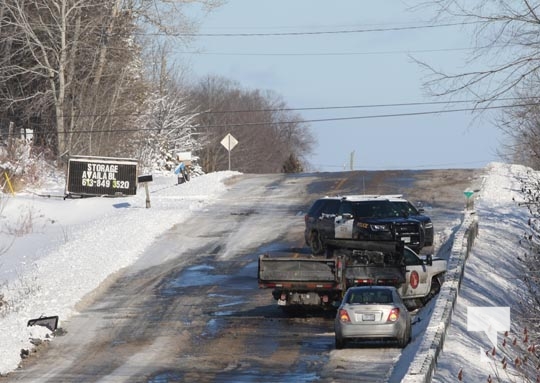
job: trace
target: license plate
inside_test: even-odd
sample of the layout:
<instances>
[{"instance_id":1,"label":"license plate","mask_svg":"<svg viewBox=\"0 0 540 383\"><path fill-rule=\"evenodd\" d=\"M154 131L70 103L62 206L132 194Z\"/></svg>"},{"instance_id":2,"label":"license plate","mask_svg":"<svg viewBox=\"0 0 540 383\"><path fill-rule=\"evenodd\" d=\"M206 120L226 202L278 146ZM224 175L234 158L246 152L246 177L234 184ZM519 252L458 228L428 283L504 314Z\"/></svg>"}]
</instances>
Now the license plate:
<instances>
[{"instance_id":1,"label":"license plate","mask_svg":"<svg viewBox=\"0 0 540 383\"><path fill-rule=\"evenodd\" d=\"M375 319L375 314L363 314L362 316L362 320L365 321L374 321Z\"/></svg>"},{"instance_id":2,"label":"license plate","mask_svg":"<svg viewBox=\"0 0 540 383\"><path fill-rule=\"evenodd\" d=\"M401 240L405 243L410 243L411 240L410 237L401 237Z\"/></svg>"}]
</instances>

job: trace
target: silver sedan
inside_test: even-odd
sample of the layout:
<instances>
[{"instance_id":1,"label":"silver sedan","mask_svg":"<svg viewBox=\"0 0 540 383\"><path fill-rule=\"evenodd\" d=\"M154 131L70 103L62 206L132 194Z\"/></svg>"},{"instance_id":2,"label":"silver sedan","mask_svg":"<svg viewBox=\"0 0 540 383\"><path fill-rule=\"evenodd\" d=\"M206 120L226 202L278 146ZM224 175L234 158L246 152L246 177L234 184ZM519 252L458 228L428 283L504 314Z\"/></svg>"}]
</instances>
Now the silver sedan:
<instances>
[{"instance_id":1,"label":"silver sedan","mask_svg":"<svg viewBox=\"0 0 540 383\"><path fill-rule=\"evenodd\" d=\"M335 345L337 349L343 348L349 340L396 340L399 347L404 348L411 340L411 317L396 289L390 286L359 286L349 288L346 293L338 310L335 320Z\"/></svg>"}]
</instances>

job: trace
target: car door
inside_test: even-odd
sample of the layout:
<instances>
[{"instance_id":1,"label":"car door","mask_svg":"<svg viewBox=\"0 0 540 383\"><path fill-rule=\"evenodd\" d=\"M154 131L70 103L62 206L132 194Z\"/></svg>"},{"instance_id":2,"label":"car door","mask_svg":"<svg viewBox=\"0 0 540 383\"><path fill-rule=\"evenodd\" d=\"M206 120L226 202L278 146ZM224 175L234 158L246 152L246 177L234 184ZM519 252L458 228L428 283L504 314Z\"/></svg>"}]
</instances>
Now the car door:
<instances>
[{"instance_id":1,"label":"car door","mask_svg":"<svg viewBox=\"0 0 540 383\"><path fill-rule=\"evenodd\" d=\"M334 220L335 236L336 239L353 239L353 226L354 222L353 207L350 201L341 201L337 214Z\"/></svg>"},{"instance_id":2,"label":"car door","mask_svg":"<svg viewBox=\"0 0 540 383\"><path fill-rule=\"evenodd\" d=\"M406 282L404 287L402 290L402 297L405 299L426 296L430 288L430 281L428 277L427 267L421 258L420 258L411 250L405 247L404 252L404 257L406 268Z\"/></svg>"},{"instance_id":3,"label":"car door","mask_svg":"<svg viewBox=\"0 0 540 383\"><path fill-rule=\"evenodd\" d=\"M340 204L340 200L327 200L322 209L319 216L317 225L319 233L323 239L324 238L332 239L335 237L334 233L335 221L339 208Z\"/></svg>"}]
</instances>

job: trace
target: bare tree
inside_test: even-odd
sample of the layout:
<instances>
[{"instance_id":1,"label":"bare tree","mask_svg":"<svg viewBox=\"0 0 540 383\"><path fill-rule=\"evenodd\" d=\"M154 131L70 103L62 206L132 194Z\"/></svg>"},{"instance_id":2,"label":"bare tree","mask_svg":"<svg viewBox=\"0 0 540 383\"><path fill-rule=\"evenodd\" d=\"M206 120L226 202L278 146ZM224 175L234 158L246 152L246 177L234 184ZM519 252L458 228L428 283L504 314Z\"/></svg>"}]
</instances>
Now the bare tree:
<instances>
[{"instance_id":1,"label":"bare tree","mask_svg":"<svg viewBox=\"0 0 540 383\"><path fill-rule=\"evenodd\" d=\"M429 7L435 7L439 18L451 17L462 21L465 28L472 28L476 49L469 59L468 64L470 71L450 73L426 63L422 63L431 70L432 76L426 84L434 95L447 95L464 92L476 98L479 102L497 100L504 96L512 95L515 90L526 85L525 81L535 75L540 67L540 36L538 32L540 25L538 4L534 4L529 0L505 0L494 2L487 0L435 0L428 3Z\"/></svg>"},{"instance_id":2,"label":"bare tree","mask_svg":"<svg viewBox=\"0 0 540 383\"><path fill-rule=\"evenodd\" d=\"M506 109L496 121L498 127L508 139L502 143L499 152L500 156L512 163L517 163L525 165L535 169L540 169L540 105L537 98L529 95L537 93L535 86L524 92L519 92L517 99L514 103L514 107ZM535 77L535 83L540 84Z\"/></svg>"},{"instance_id":3,"label":"bare tree","mask_svg":"<svg viewBox=\"0 0 540 383\"><path fill-rule=\"evenodd\" d=\"M472 30L473 42L476 48L469 58L466 70L455 73L436 67L426 62L419 63L428 69L429 76L425 85L431 95L450 97L459 95L475 101L478 113L491 106L503 107L497 126L509 139L500 154L504 157L514 161L536 167L540 164L537 122L537 101L539 96L540 52L540 3L529 0L503 0L495 2L487 0L435 0L422 4L435 9L438 20L448 19L463 21L463 28L468 32Z\"/></svg>"},{"instance_id":4,"label":"bare tree","mask_svg":"<svg viewBox=\"0 0 540 383\"><path fill-rule=\"evenodd\" d=\"M228 114L222 114L207 113L212 110L226 110L233 107L231 103L233 99L226 97L231 94L233 87L237 85L226 79L219 77L208 76L200 81L189 89L189 101L191 109L202 112L197 120L199 125L203 127L199 130L203 136L203 141L204 149L198 152L204 172L212 172L218 170L222 170L219 165L227 162L226 152L219 145L220 140L228 133L226 127L222 126L230 122Z\"/></svg>"},{"instance_id":5,"label":"bare tree","mask_svg":"<svg viewBox=\"0 0 540 383\"><path fill-rule=\"evenodd\" d=\"M59 156L70 150L76 139L74 135L82 130L89 133L84 126L80 127L82 114L86 116L95 111L97 101L102 101L105 87L98 89L102 77L112 61L122 63L123 71L115 72L117 81L109 81L107 85L122 83L127 73L135 68L134 55L138 48L132 44L132 50L124 49L121 55L106 55L107 50L102 46L129 47L129 40L134 28L134 20L128 15L118 16L117 1L106 0L90 2L83 0L6 0L3 7L3 18L0 42L4 52L0 64L0 83L7 90L1 96L4 111L24 111L27 116L47 116L50 131L36 133L46 137L45 141ZM107 108L114 107L118 92L108 92ZM112 36L105 36L111 29L113 19L117 32ZM91 144L93 137L87 135L87 142ZM30 101L34 106L29 108Z\"/></svg>"},{"instance_id":6,"label":"bare tree","mask_svg":"<svg viewBox=\"0 0 540 383\"><path fill-rule=\"evenodd\" d=\"M120 146L111 143L136 132L134 122L147 96L152 93L144 75L144 66L141 59L144 45L151 41L144 36L176 36L193 28L181 12L185 4L197 3L208 10L220 3L215 0L94 0L6 0L0 4L0 113L0 125L14 122L19 126L37 128L36 136L45 144L53 148L55 153L117 154Z\"/></svg>"},{"instance_id":7,"label":"bare tree","mask_svg":"<svg viewBox=\"0 0 540 383\"><path fill-rule=\"evenodd\" d=\"M83 5L84 1L67 2L63 1L56 3L38 0L17 1L6 0L2 8L2 42L4 54L0 66L2 70L0 76L0 84L5 84L14 78L26 89L34 84L39 86L39 91L30 93L4 95L4 102L10 104L35 98L43 100L45 104L52 103L56 116L56 134L58 153L65 151L65 141L63 120L66 83L66 71L68 63L68 53L70 48L67 36L69 25L70 15L77 13ZM78 41L72 41L74 45Z\"/></svg>"},{"instance_id":8,"label":"bare tree","mask_svg":"<svg viewBox=\"0 0 540 383\"><path fill-rule=\"evenodd\" d=\"M146 101L146 108L150 113L143 114L137 121L140 130L135 138L138 145L134 156L140 160L143 166L147 169L156 168L170 170L177 164L176 153L197 150L200 146L196 138L196 127L192 122L197 115L187 112L186 102L181 94L167 94L160 97L157 93Z\"/></svg>"},{"instance_id":9,"label":"bare tree","mask_svg":"<svg viewBox=\"0 0 540 383\"><path fill-rule=\"evenodd\" d=\"M291 154L302 160L311 151L315 141L307 125L303 123L300 116L287 109L287 105L278 94L268 91L242 89L239 84L223 77L207 76L190 89L190 102L193 102L193 108L199 107L201 112L198 118L199 130L204 139L204 147L199 153L204 171L226 170L228 166L228 152L219 142L228 134L232 134L240 143L231 152L233 168L242 172L259 173L271 173L280 172Z\"/></svg>"}]
</instances>

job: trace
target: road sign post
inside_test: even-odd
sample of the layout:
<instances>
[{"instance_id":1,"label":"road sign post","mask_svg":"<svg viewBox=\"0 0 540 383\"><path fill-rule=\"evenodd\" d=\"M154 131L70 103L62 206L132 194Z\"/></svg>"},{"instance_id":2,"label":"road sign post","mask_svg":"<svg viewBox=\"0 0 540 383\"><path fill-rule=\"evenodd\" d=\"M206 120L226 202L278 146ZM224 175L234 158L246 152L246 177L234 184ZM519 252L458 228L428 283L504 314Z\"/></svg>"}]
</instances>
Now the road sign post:
<instances>
[{"instance_id":1,"label":"road sign post","mask_svg":"<svg viewBox=\"0 0 540 383\"><path fill-rule=\"evenodd\" d=\"M148 182L152 182L153 181L153 177L150 173L149 175L142 175L137 178L138 183L143 183L145 188L146 198L146 208L150 208L151 207L149 190L148 186Z\"/></svg>"},{"instance_id":2,"label":"road sign post","mask_svg":"<svg viewBox=\"0 0 540 383\"><path fill-rule=\"evenodd\" d=\"M228 170L231 170L231 151L238 143L238 141L229 133L222 139L221 144L227 149L228 153Z\"/></svg>"},{"instance_id":3,"label":"road sign post","mask_svg":"<svg viewBox=\"0 0 540 383\"><path fill-rule=\"evenodd\" d=\"M463 192L466 198L466 210L473 210L474 208L474 199L471 197L474 195L474 191L468 190L466 190Z\"/></svg>"}]
</instances>

